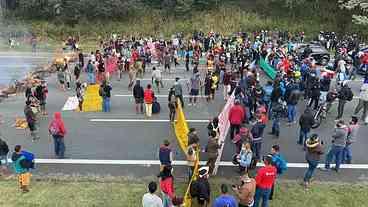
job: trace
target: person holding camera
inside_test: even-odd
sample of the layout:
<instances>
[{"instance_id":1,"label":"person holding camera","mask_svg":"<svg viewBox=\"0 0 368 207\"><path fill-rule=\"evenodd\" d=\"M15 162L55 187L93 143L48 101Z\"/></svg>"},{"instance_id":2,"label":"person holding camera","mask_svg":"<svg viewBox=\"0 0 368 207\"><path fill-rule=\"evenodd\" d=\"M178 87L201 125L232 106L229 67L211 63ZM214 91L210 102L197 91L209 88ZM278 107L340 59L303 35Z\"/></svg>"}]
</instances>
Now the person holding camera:
<instances>
[{"instance_id":1,"label":"person holding camera","mask_svg":"<svg viewBox=\"0 0 368 207\"><path fill-rule=\"evenodd\" d=\"M306 172L303 180L303 184L306 189L310 186L310 181L314 173L314 172L318 165L321 159L321 155L324 153L323 150L323 142L318 138L320 137L316 134L312 134L311 137L306 140L306 153L305 157L308 164L308 168Z\"/></svg>"},{"instance_id":2,"label":"person holding camera","mask_svg":"<svg viewBox=\"0 0 368 207\"><path fill-rule=\"evenodd\" d=\"M238 205L240 207L252 207L254 203L254 197L256 189L256 182L254 178L250 178L248 175L248 173L245 173L245 175L241 177L241 184L237 186L238 185L233 185L232 188L236 195L239 200Z\"/></svg>"}]
</instances>

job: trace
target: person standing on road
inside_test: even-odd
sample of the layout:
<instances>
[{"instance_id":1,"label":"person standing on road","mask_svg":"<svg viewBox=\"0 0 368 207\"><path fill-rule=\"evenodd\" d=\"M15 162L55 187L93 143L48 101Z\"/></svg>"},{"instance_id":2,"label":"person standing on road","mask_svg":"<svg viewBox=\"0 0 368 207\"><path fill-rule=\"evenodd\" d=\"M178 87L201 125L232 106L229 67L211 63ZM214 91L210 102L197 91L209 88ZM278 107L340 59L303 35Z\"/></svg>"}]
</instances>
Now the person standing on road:
<instances>
[{"instance_id":1,"label":"person standing on road","mask_svg":"<svg viewBox=\"0 0 368 207\"><path fill-rule=\"evenodd\" d=\"M286 97L288 110L288 124L290 125L294 123L295 121L296 112L296 108L299 98L299 94L300 94L299 90L298 90L296 85L292 83L289 84L292 84L286 93Z\"/></svg>"},{"instance_id":2,"label":"person standing on road","mask_svg":"<svg viewBox=\"0 0 368 207\"><path fill-rule=\"evenodd\" d=\"M306 153L305 158L308 164L308 168L306 172L305 173L303 181L304 187L307 188L310 186L310 181L314 173L314 172L318 165L321 159L321 155L324 153L323 150L323 146L317 134L312 134L311 137L306 140Z\"/></svg>"},{"instance_id":3,"label":"person standing on road","mask_svg":"<svg viewBox=\"0 0 368 207\"><path fill-rule=\"evenodd\" d=\"M363 108L363 113L361 117L361 118L367 125L368 121L367 119L368 101L368 78L366 78L365 77L364 82L360 89L359 102L354 111L354 115L357 116L357 115Z\"/></svg>"},{"instance_id":4,"label":"person standing on road","mask_svg":"<svg viewBox=\"0 0 368 207\"><path fill-rule=\"evenodd\" d=\"M153 67L152 70L152 84L155 84L157 89L158 93L160 93L160 85L162 89L163 88L164 88L162 80L161 70L160 69L156 69L156 67Z\"/></svg>"},{"instance_id":5,"label":"person standing on road","mask_svg":"<svg viewBox=\"0 0 368 207\"><path fill-rule=\"evenodd\" d=\"M338 114L336 118L336 120L338 120L342 118L344 111L345 104L349 101L352 101L354 96L353 92L352 91L349 86L348 87L347 81L343 81L341 90L339 91L338 96L339 101L338 104Z\"/></svg>"},{"instance_id":6,"label":"person standing on road","mask_svg":"<svg viewBox=\"0 0 368 207\"><path fill-rule=\"evenodd\" d=\"M157 183L152 181L153 182L150 182L148 186L148 190L149 192L143 195L142 202L142 206L145 207L163 207L162 201L160 197L155 194L155 193L157 190Z\"/></svg>"},{"instance_id":7,"label":"person standing on road","mask_svg":"<svg viewBox=\"0 0 368 207\"><path fill-rule=\"evenodd\" d=\"M81 111L82 113L83 109L84 93L84 92L86 85L87 84L81 84L78 80L76 83L76 96L78 100L79 111Z\"/></svg>"},{"instance_id":8,"label":"person standing on road","mask_svg":"<svg viewBox=\"0 0 368 207\"><path fill-rule=\"evenodd\" d=\"M79 64L76 64L74 68L74 72L73 70L75 81L78 82L79 80L81 71L81 67L84 67Z\"/></svg>"},{"instance_id":9,"label":"person standing on road","mask_svg":"<svg viewBox=\"0 0 368 207\"><path fill-rule=\"evenodd\" d=\"M111 100L110 102L111 96L111 92L112 88L105 79L103 82L101 86L100 87L99 91L101 98L102 96L103 102L103 112L110 112L111 108Z\"/></svg>"},{"instance_id":10,"label":"person standing on road","mask_svg":"<svg viewBox=\"0 0 368 207\"><path fill-rule=\"evenodd\" d=\"M61 69L59 69L57 73L58 84L58 88L62 91L65 91L65 87L66 77L65 72Z\"/></svg>"},{"instance_id":11,"label":"person standing on road","mask_svg":"<svg viewBox=\"0 0 368 207\"><path fill-rule=\"evenodd\" d=\"M352 152L351 145L356 141L357 135L359 129L358 118L354 116L351 119L351 120L348 127L348 134L346 144L343 151L343 160L342 158L343 163L350 164L351 164L352 160Z\"/></svg>"},{"instance_id":12,"label":"person standing on road","mask_svg":"<svg viewBox=\"0 0 368 207\"><path fill-rule=\"evenodd\" d=\"M193 75L190 79L190 92L189 105L196 105L197 101L197 97L198 97L201 84L200 75L198 70L193 70Z\"/></svg>"},{"instance_id":13,"label":"person standing on road","mask_svg":"<svg viewBox=\"0 0 368 207\"><path fill-rule=\"evenodd\" d=\"M163 58L164 66L165 73L167 69L169 74L171 73L171 57L169 53L167 52L166 52Z\"/></svg>"},{"instance_id":14,"label":"person standing on road","mask_svg":"<svg viewBox=\"0 0 368 207\"><path fill-rule=\"evenodd\" d=\"M228 188L226 184L221 184L221 195L215 199L214 204L213 202L213 207L238 207L238 205L235 198L232 196L228 194Z\"/></svg>"},{"instance_id":15,"label":"person standing on road","mask_svg":"<svg viewBox=\"0 0 368 207\"><path fill-rule=\"evenodd\" d=\"M234 104L235 105L231 107L229 113L229 119L228 117L230 124L230 139L232 140L234 139L234 135L239 133L240 127L241 124L243 123L245 115L245 111L243 107L240 103L240 99L236 99Z\"/></svg>"},{"instance_id":16,"label":"person standing on road","mask_svg":"<svg viewBox=\"0 0 368 207\"><path fill-rule=\"evenodd\" d=\"M270 206L268 205L272 187L276 179L277 171L276 166L275 168L272 164L272 155L268 155L263 157L264 164L265 166L261 168L257 171L257 174L255 179L256 181L256 189L254 201L254 207L258 207L262 199L262 207L266 207Z\"/></svg>"},{"instance_id":17,"label":"person standing on road","mask_svg":"<svg viewBox=\"0 0 368 207\"><path fill-rule=\"evenodd\" d=\"M40 108L42 115L47 115L46 104L46 100L48 92L47 85L46 81L42 81L41 84L38 85L35 90L35 96L38 100L40 104Z\"/></svg>"},{"instance_id":18,"label":"person standing on road","mask_svg":"<svg viewBox=\"0 0 368 207\"><path fill-rule=\"evenodd\" d=\"M223 82L223 93L224 99L226 102L229 97L231 95L229 94L231 90L231 77L232 75L230 70L226 70L226 72L224 74L222 84Z\"/></svg>"},{"instance_id":19,"label":"person standing on road","mask_svg":"<svg viewBox=\"0 0 368 207\"><path fill-rule=\"evenodd\" d=\"M169 91L168 100L169 116L169 118L170 122L174 122L175 118L177 103L175 95L175 92L174 87L171 87Z\"/></svg>"},{"instance_id":20,"label":"person standing on road","mask_svg":"<svg viewBox=\"0 0 368 207\"><path fill-rule=\"evenodd\" d=\"M92 65L92 60L89 60L87 65L86 68L87 76L87 80L88 84L92 85L96 83L95 74L95 67L93 63Z\"/></svg>"},{"instance_id":21,"label":"person standing on road","mask_svg":"<svg viewBox=\"0 0 368 207\"><path fill-rule=\"evenodd\" d=\"M217 142L219 142L218 140L217 133L211 130L210 135L206 148L205 152L206 151L208 157L207 164L205 165L209 166L209 174L212 175L218 155L218 151L221 147L221 145Z\"/></svg>"},{"instance_id":22,"label":"person standing on road","mask_svg":"<svg viewBox=\"0 0 368 207\"><path fill-rule=\"evenodd\" d=\"M180 78L178 77L176 77L175 80L174 88L175 90L175 97L180 99L182 108L184 108L184 104L183 93L182 85L179 82Z\"/></svg>"},{"instance_id":23,"label":"person standing on road","mask_svg":"<svg viewBox=\"0 0 368 207\"><path fill-rule=\"evenodd\" d=\"M37 133L37 129L36 124L37 120L35 112L32 109L31 105L31 101L27 100L26 103L26 105L24 109L24 112L27 123L30 130L31 135L32 139L32 141L36 141L36 140L40 139L40 138Z\"/></svg>"},{"instance_id":24,"label":"person standing on road","mask_svg":"<svg viewBox=\"0 0 368 207\"><path fill-rule=\"evenodd\" d=\"M303 114L300 116L299 121L300 130L299 135L299 139L297 142L297 144L305 146L305 142L312 127L315 121L312 113L310 109L311 108L306 108Z\"/></svg>"},{"instance_id":25,"label":"person standing on road","mask_svg":"<svg viewBox=\"0 0 368 207\"><path fill-rule=\"evenodd\" d=\"M172 164L173 158L172 149L170 147L170 142L168 140L164 140L163 144L160 146L159 153L160 167L160 171L162 171L165 166L171 166Z\"/></svg>"},{"instance_id":26,"label":"person standing on road","mask_svg":"<svg viewBox=\"0 0 368 207\"><path fill-rule=\"evenodd\" d=\"M153 92L151 84L148 84L147 87L144 92L144 100L145 104L146 114L147 117L151 117L152 115L152 107L154 96L154 92Z\"/></svg>"},{"instance_id":27,"label":"person standing on road","mask_svg":"<svg viewBox=\"0 0 368 207\"><path fill-rule=\"evenodd\" d=\"M54 151L57 158L62 159L64 158L65 148L64 138L66 134L66 129L63 121L60 112L55 112L54 114L54 118L51 122L49 126L49 132L52 137L53 137L54 141Z\"/></svg>"},{"instance_id":28,"label":"person standing on road","mask_svg":"<svg viewBox=\"0 0 368 207\"><path fill-rule=\"evenodd\" d=\"M239 200L239 202L238 207L252 207L254 203L254 197L256 189L256 183L255 179L251 178L249 178L248 173L245 173L245 175L241 177L241 185L238 186L234 185L233 186L233 190L237 196Z\"/></svg>"},{"instance_id":29,"label":"person standing on road","mask_svg":"<svg viewBox=\"0 0 368 207\"><path fill-rule=\"evenodd\" d=\"M142 114L144 113L143 110L144 94L144 90L142 86L140 84L140 80L136 80L136 83L134 87L133 88L133 96L135 100L135 109L137 114L142 113Z\"/></svg>"},{"instance_id":30,"label":"person standing on road","mask_svg":"<svg viewBox=\"0 0 368 207\"><path fill-rule=\"evenodd\" d=\"M336 124L333 135L332 136L332 143L331 147L326 156L325 167L320 170L326 171L330 170L330 164L333 160L335 157L336 167L333 169L337 172L339 171L343 156L343 151L346 145L346 141L348 133L348 128L345 124L343 120L339 120Z\"/></svg>"},{"instance_id":31,"label":"person standing on road","mask_svg":"<svg viewBox=\"0 0 368 207\"><path fill-rule=\"evenodd\" d=\"M258 114L257 121L253 125L251 129L252 140L252 144L251 149L252 147L252 152L254 153L257 160L257 161L260 160L260 156L263 139L263 135L265 127L265 125L262 121L261 117Z\"/></svg>"}]
</instances>

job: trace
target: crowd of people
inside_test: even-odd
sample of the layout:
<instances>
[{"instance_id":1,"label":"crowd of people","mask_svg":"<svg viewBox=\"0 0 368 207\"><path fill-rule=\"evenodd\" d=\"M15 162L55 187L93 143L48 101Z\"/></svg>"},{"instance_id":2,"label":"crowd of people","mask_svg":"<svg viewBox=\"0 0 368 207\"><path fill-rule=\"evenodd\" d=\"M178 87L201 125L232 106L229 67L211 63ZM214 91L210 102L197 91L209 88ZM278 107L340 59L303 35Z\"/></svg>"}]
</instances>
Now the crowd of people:
<instances>
[{"instance_id":1,"label":"crowd of people","mask_svg":"<svg viewBox=\"0 0 368 207\"><path fill-rule=\"evenodd\" d=\"M305 42L304 33L293 34L285 32L261 31L252 33L241 33L228 37L212 32L205 34L197 31L189 40L179 34L168 40L136 37L126 38L114 34L106 41L100 40L98 50L85 54L76 46L77 42L72 38L68 42L78 54L78 60L74 67L73 76L68 58L58 68L57 79L60 90L64 91L72 88L75 81L75 92L79 102L79 108L82 112L84 91L89 85L100 84L99 95L103 98L102 111L111 112L111 103L112 79L122 80L123 75L129 76L128 89L132 91L135 102L136 114L145 114L147 118L160 111L160 105L155 94L161 93L163 88L168 87L169 91L168 97L169 119L174 123L176 109L179 104L186 110L197 105L203 98L208 103L214 102L216 95L225 101L234 100L233 106L229 109L228 120L230 124L229 137L234 146L233 164L238 167L242 176L238 184L231 186L236 197L229 195L229 187L225 184L221 185L221 196L211 201L211 187L208 180L214 173L220 149L224 143L219 139L220 131L218 116L208 124L208 144L202 149L199 144L200 139L195 128L190 128L188 136L188 147L185 152L188 168L188 181L192 179L199 156L199 152L203 151L207 156L207 164L199 168L197 180L191 182L190 191L193 202L199 206L231 207L240 206L268 206L269 200L273 198L274 187L278 178L287 171L287 162L281 154L281 146L275 144L268 154L262 154L262 145L266 126L272 121L272 129L269 133L276 139L280 139L281 130L280 123L284 117L290 126L295 126L297 121L300 129L296 141L305 152L308 165L303 181L303 187L309 188L314 171L322 159L322 155L326 153L325 166L322 170L330 170L330 164L334 159L336 163L335 171L339 172L341 163L352 163L351 145L355 142L359 126L358 113L363 109L362 120L367 124L368 90L368 76L364 74L364 81L359 96L359 102L349 123L342 119L346 103L353 100L354 94L349 86L349 80L355 77L356 67L367 68L368 53L360 51L360 45L356 36L339 39L335 36L325 36L320 33L317 40L328 49L337 51L335 62L330 68L328 64L320 64L311 56L312 50L308 44L300 54L296 49L296 45ZM142 203L144 207L159 206L169 207L182 205L183 199L175 194L172 149L169 141L165 140L159 151L160 166L159 181L162 198L154 194L158 188L156 181L148 184L148 193L143 196ZM34 88L30 87L26 89L26 105L24 112L33 140L37 141L37 120L38 108L46 116L47 83L43 82ZM332 136L333 140L328 151L324 151L325 145L319 135L310 133L316 122L315 113L322 108L328 116L333 102L338 99L336 123ZM48 128L54 140L55 154L58 158L64 158L66 130L60 113L56 112ZM22 154L21 146L16 145L12 158L22 190L27 193L31 167L28 162L22 164L21 160L34 160L26 153ZM174 85L168 86L163 84L163 74L172 74L179 70L179 64L184 64L184 70L193 73L186 83L177 75ZM260 75L261 59L274 68L276 75L273 79L264 83ZM151 82L144 87L140 80L151 69ZM306 106L303 114L297 117L297 107L304 102ZM250 176L260 161L265 165L258 169L254 178ZM184 100L185 85L188 89L189 101ZM335 71L337 84L333 85L333 76L331 70ZM82 73L86 73L86 83L82 83ZM10 150L1 150L1 157Z\"/></svg>"}]
</instances>

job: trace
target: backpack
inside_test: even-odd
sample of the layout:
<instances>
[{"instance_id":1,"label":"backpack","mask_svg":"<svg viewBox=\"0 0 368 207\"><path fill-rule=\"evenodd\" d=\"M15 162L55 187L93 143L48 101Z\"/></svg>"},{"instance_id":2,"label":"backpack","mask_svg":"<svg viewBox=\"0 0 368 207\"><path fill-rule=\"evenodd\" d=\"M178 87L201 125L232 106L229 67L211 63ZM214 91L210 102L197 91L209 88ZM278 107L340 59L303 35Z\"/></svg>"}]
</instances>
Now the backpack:
<instances>
[{"instance_id":1,"label":"backpack","mask_svg":"<svg viewBox=\"0 0 368 207\"><path fill-rule=\"evenodd\" d=\"M192 198L194 198L198 197L200 193L200 189L199 182L197 181L193 181L190 186L190 194Z\"/></svg>"},{"instance_id":2,"label":"backpack","mask_svg":"<svg viewBox=\"0 0 368 207\"><path fill-rule=\"evenodd\" d=\"M354 95L351 89L349 87L347 90L347 95L346 93L347 99L348 101L352 101L354 96Z\"/></svg>"},{"instance_id":3,"label":"backpack","mask_svg":"<svg viewBox=\"0 0 368 207\"><path fill-rule=\"evenodd\" d=\"M33 153L25 151L21 151L21 156L22 154L25 158L22 160L20 162L21 167L27 169L33 169L35 168L34 163L34 161L35 157Z\"/></svg>"},{"instance_id":4,"label":"backpack","mask_svg":"<svg viewBox=\"0 0 368 207\"><path fill-rule=\"evenodd\" d=\"M61 134L60 133L60 129L56 122L54 121L53 121L50 126L49 129L50 134L54 136L57 135Z\"/></svg>"},{"instance_id":5,"label":"backpack","mask_svg":"<svg viewBox=\"0 0 368 207\"><path fill-rule=\"evenodd\" d=\"M287 169L287 163L285 159L280 155L275 155L277 156L273 156L273 163L274 165L277 169L277 174L281 174L280 175L284 173Z\"/></svg>"}]
</instances>

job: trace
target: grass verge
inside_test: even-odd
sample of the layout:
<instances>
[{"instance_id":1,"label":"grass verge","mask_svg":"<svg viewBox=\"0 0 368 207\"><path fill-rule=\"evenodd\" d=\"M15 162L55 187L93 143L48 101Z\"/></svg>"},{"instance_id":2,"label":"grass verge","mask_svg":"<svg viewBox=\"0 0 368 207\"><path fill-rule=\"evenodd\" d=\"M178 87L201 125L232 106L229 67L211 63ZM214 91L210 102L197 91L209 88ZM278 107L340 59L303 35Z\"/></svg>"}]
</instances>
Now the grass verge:
<instances>
[{"instance_id":1,"label":"grass verge","mask_svg":"<svg viewBox=\"0 0 368 207\"><path fill-rule=\"evenodd\" d=\"M156 178L149 178L131 179L122 177L102 178L88 178L74 177L72 178L51 178L33 179L30 188L32 192L25 194L20 193L17 186L17 182L13 179L0 181L0 193L4 199L0 199L0 206L5 207L21 206L34 207L53 207L57 206L70 207L92 207L96 206L115 207L121 206L128 207L134 207L141 206L141 197L146 191L146 183ZM275 192L275 198L270 204L271 207L333 207L361 207L368 206L367 202L368 194L368 185L336 183L315 183L311 189L306 192L297 182L291 181L280 181ZM212 196L214 198L219 195L219 187L221 183L233 184L235 180L211 178ZM175 186L178 195L183 195L186 186L186 182L176 181Z\"/></svg>"}]
</instances>

